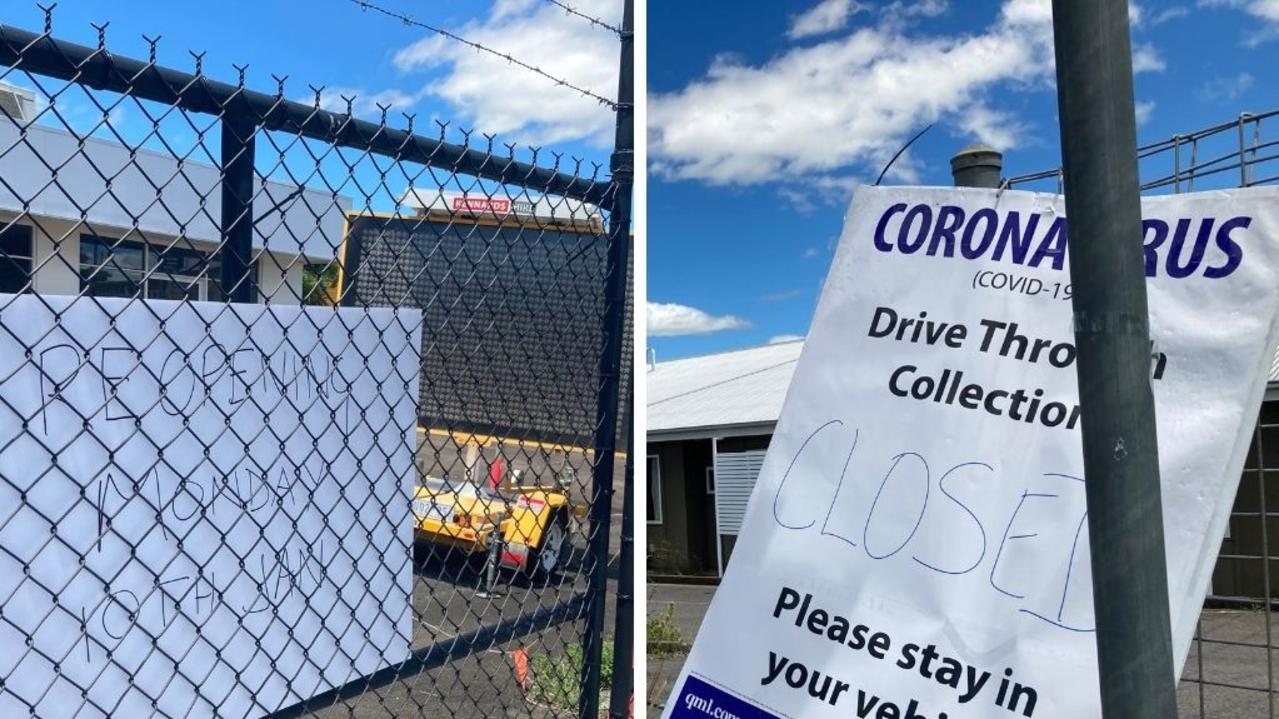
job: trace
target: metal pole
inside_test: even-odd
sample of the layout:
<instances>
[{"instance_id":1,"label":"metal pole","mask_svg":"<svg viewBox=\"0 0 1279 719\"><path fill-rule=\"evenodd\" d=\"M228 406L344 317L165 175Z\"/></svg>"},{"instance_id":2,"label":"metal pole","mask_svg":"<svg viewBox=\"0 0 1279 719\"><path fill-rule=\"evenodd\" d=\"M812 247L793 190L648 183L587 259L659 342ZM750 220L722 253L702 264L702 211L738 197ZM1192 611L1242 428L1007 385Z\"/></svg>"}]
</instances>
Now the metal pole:
<instances>
[{"instance_id":1,"label":"metal pole","mask_svg":"<svg viewBox=\"0 0 1279 719\"><path fill-rule=\"evenodd\" d=\"M631 190L634 168L634 71L633 0L624 0L620 48L618 101L614 152L611 159L612 187L608 233L609 237L605 286L605 315L602 326L604 343L601 349L596 424L595 428L590 531L592 565L588 579L589 613L583 639L583 662L579 703L579 719L596 719L599 713L604 617L606 606L609 530L613 490L614 452L616 443L620 377L623 364L622 340L625 333L627 285L631 215Z\"/></svg>"},{"instance_id":2,"label":"metal pole","mask_svg":"<svg viewBox=\"0 0 1279 719\"><path fill-rule=\"evenodd\" d=\"M634 448L636 444L633 434L633 392L627 405L627 423L628 450L624 474L622 527L621 531L618 588L616 603L613 680L609 715L610 719L629 719L633 702L634 636L634 507L633 466Z\"/></svg>"},{"instance_id":3,"label":"metal pole","mask_svg":"<svg viewBox=\"0 0 1279 719\"><path fill-rule=\"evenodd\" d=\"M1075 329L1102 713L1104 719L1170 719L1177 715L1171 646L1168 589L1151 372L1149 327L1143 256L1128 2L1124 0L1053 0L1053 17Z\"/></svg>"},{"instance_id":4,"label":"metal pole","mask_svg":"<svg viewBox=\"0 0 1279 719\"><path fill-rule=\"evenodd\" d=\"M228 111L221 120L221 251L221 287L227 301L239 303L256 303L251 282L253 217L252 213L256 125L243 115L233 114Z\"/></svg>"}]
</instances>

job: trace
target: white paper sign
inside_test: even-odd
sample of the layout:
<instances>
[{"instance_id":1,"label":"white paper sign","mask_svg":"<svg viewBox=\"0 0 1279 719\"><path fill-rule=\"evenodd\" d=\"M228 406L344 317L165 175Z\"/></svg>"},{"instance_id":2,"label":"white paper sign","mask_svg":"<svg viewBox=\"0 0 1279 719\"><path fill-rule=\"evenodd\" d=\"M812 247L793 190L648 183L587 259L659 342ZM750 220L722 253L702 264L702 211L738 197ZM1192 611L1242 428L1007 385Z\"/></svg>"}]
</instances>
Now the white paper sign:
<instances>
[{"instance_id":1,"label":"white paper sign","mask_svg":"<svg viewBox=\"0 0 1279 719\"><path fill-rule=\"evenodd\" d=\"M29 296L0 296L0 590L1 716L84 717L198 716L257 717L406 658L411 634L410 506L420 342L420 312Z\"/></svg>"},{"instance_id":2,"label":"white paper sign","mask_svg":"<svg viewBox=\"0 0 1279 719\"><path fill-rule=\"evenodd\" d=\"M1100 716L1063 198L1059 196L961 189L863 188L859 189L730 563L665 713L669 717L871 717L878 719L1077 719ZM1226 525L1277 338L1275 317L1279 295L1279 190L1271 188L1145 199L1143 205L1153 346L1151 375L1156 401L1174 644L1180 672Z\"/></svg>"}]
</instances>

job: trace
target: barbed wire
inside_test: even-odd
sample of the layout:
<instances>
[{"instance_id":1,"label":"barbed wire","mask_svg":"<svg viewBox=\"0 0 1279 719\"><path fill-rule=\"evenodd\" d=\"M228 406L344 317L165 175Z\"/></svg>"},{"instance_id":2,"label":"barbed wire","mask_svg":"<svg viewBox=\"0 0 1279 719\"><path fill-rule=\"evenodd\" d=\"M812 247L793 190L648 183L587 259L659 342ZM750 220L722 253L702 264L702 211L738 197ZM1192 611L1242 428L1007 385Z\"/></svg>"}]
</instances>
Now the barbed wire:
<instances>
[{"instance_id":1,"label":"barbed wire","mask_svg":"<svg viewBox=\"0 0 1279 719\"><path fill-rule=\"evenodd\" d=\"M617 112L618 102L556 76L506 53L465 38L445 29L422 22L402 13L387 9L368 0L348 0L366 11L371 10L400 21L407 25L422 28L473 48L477 50L505 60L509 63L525 69L568 89L595 100Z\"/></svg>"},{"instance_id":2,"label":"barbed wire","mask_svg":"<svg viewBox=\"0 0 1279 719\"><path fill-rule=\"evenodd\" d=\"M604 29L608 30L621 37L623 33L622 29L615 25L610 24L597 17L590 16L559 0L545 0L549 3L563 9L567 14L575 16L585 20L592 24Z\"/></svg>"}]
</instances>

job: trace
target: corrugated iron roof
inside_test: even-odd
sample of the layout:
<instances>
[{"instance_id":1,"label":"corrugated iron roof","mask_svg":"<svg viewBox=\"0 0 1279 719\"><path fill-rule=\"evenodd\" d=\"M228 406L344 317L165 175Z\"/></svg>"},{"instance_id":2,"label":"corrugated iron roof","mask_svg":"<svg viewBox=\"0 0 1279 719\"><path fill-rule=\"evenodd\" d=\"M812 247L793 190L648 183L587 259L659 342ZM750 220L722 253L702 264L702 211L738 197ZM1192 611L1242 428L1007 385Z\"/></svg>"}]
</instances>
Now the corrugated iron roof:
<instances>
[{"instance_id":1,"label":"corrugated iron roof","mask_svg":"<svg viewBox=\"0 0 1279 719\"><path fill-rule=\"evenodd\" d=\"M797 340L746 349L661 362L647 372L648 384L647 416L649 433L767 422L774 422L778 419L789 384L803 347L803 340Z\"/></svg>"}]
</instances>

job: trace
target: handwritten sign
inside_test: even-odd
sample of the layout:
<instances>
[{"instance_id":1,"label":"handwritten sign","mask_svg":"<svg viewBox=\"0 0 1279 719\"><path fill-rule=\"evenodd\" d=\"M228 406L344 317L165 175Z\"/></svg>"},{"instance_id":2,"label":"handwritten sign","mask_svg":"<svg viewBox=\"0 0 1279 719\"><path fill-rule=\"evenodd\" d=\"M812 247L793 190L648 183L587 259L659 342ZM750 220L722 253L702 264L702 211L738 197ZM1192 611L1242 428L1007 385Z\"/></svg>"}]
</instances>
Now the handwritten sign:
<instances>
[{"instance_id":1,"label":"handwritten sign","mask_svg":"<svg viewBox=\"0 0 1279 719\"><path fill-rule=\"evenodd\" d=\"M727 571L666 710L666 717L867 717L877 719L1075 719L1099 716L1092 592L1063 198L1057 196L961 189L860 188ZM1150 378L1156 399L1174 642L1180 672L1224 532L1276 342L1279 293L1279 191L1273 188L1145 199L1144 241L1153 341Z\"/></svg>"},{"instance_id":2,"label":"handwritten sign","mask_svg":"<svg viewBox=\"0 0 1279 719\"><path fill-rule=\"evenodd\" d=\"M410 504L419 358L420 312L27 296L0 298L0 558L0 584L4 621L0 623L0 716L134 716L261 716L406 658L411 634Z\"/></svg>"}]
</instances>

